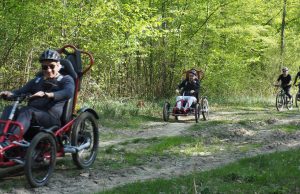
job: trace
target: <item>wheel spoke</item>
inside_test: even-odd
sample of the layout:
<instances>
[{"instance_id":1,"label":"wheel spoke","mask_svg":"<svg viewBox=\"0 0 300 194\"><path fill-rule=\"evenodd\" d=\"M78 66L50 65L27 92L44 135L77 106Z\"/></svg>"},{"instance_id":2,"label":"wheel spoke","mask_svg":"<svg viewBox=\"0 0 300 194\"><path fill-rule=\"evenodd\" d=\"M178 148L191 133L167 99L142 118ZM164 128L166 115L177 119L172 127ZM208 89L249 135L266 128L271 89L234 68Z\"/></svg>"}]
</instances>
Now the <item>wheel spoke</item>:
<instances>
[{"instance_id":1,"label":"wheel spoke","mask_svg":"<svg viewBox=\"0 0 300 194\"><path fill-rule=\"evenodd\" d=\"M54 138L49 134L41 132L36 135L31 142L31 143L27 151L25 159L25 175L29 182L33 187L37 187L45 185L48 181L50 177L51 176L55 165L56 155L56 144Z\"/></svg>"},{"instance_id":2,"label":"wheel spoke","mask_svg":"<svg viewBox=\"0 0 300 194\"><path fill-rule=\"evenodd\" d=\"M97 124L94 117L91 113L87 112L81 114L74 125L72 131L71 144L74 146L78 147L86 144L90 141L90 146L72 155L73 160L75 163L79 168L85 168L90 166L94 161L96 157L98 145L98 129Z\"/></svg>"}]
</instances>

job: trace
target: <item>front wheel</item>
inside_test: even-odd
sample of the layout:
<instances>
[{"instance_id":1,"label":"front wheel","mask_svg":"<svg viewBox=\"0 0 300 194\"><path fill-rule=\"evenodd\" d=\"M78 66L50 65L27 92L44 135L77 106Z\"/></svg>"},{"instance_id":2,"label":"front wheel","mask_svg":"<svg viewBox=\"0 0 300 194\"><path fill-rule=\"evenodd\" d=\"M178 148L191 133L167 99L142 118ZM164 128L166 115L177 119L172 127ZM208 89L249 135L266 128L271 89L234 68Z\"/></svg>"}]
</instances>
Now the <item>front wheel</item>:
<instances>
[{"instance_id":1,"label":"front wheel","mask_svg":"<svg viewBox=\"0 0 300 194\"><path fill-rule=\"evenodd\" d=\"M99 140L99 136L98 125L95 117L92 113L88 112L83 112L83 113L79 115L74 124L72 128L71 139L71 145L77 147L83 146L85 145L89 145L88 147L81 150L76 153L73 153L72 156L73 161L77 167L82 169L90 167L94 162L96 158L97 154Z\"/></svg>"},{"instance_id":2,"label":"front wheel","mask_svg":"<svg viewBox=\"0 0 300 194\"><path fill-rule=\"evenodd\" d=\"M205 97L202 101L202 112L203 118L204 120L208 120L209 114L209 106L208 101Z\"/></svg>"},{"instance_id":3,"label":"front wheel","mask_svg":"<svg viewBox=\"0 0 300 194\"><path fill-rule=\"evenodd\" d=\"M168 121L169 119L170 113L169 109L170 111L170 104L167 102L165 102L163 109L163 119L164 121Z\"/></svg>"},{"instance_id":4,"label":"front wheel","mask_svg":"<svg viewBox=\"0 0 300 194\"><path fill-rule=\"evenodd\" d=\"M276 108L278 111L282 111L284 106L284 98L279 92L276 96Z\"/></svg>"},{"instance_id":5,"label":"front wheel","mask_svg":"<svg viewBox=\"0 0 300 194\"><path fill-rule=\"evenodd\" d=\"M53 136L47 133L41 132L35 136L31 142L29 147L26 152L24 169L26 178L32 187L37 187L44 186L49 180L54 170L55 165L56 161L56 142Z\"/></svg>"}]
</instances>

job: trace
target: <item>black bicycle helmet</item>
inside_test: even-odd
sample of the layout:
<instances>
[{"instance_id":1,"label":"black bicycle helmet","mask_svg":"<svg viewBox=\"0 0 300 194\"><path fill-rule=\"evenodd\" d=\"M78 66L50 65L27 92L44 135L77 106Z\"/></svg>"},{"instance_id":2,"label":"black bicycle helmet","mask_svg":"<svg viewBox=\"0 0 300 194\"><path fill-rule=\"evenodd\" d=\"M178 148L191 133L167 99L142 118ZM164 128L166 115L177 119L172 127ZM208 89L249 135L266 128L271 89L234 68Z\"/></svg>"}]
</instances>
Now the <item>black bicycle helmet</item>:
<instances>
[{"instance_id":1,"label":"black bicycle helmet","mask_svg":"<svg viewBox=\"0 0 300 194\"><path fill-rule=\"evenodd\" d=\"M60 59L60 55L57 51L49 49L47 50L45 50L41 55L39 59L40 62L47 60L59 61L61 58Z\"/></svg>"},{"instance_id":2,"label":"black bicycle helmet","mask_svg":"<svg viewBox=\"0 0 300 194\"><path fill-rule=\"evenodd\" d=\"M194 69L192 69L188 72L190 73L196 76L197 76L197 71Z\"/></svg>"}]
</instances>

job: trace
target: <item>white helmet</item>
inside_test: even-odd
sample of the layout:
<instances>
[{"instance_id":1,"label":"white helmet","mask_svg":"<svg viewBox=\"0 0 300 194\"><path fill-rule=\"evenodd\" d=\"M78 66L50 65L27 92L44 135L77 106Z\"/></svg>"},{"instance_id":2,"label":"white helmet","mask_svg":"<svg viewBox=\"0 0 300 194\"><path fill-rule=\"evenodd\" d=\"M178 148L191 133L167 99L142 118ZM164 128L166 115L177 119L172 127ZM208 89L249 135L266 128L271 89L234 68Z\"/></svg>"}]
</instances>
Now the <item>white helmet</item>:
<instances>
[{"instance_id":1,"label":"white helmet","mask_svg":"<svg viewBox=\"0 0 300 194\"><path fill-rule=\"evenodd\" d=\"M282 70L283 71L288 71L288 68L287 67L283 67Z\"/></svg>"}]
</instances>

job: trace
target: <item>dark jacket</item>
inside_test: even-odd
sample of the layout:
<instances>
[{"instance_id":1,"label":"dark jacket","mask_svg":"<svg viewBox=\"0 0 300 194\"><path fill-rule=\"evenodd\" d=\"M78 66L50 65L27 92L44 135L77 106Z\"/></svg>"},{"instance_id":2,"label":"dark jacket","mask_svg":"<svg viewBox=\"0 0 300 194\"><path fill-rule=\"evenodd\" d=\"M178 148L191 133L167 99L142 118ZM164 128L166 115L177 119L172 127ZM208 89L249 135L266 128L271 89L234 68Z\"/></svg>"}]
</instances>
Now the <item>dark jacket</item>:
<instances>
[{"instance_id":1,"label":"dark jacket","mask_svg":"<svg viewBox=\"0 0 300 194\"><path fill-rule=\"evenodd\" d=\"M75 85L72 77L68 75L64 76L61 75L56 78L52 79L45 80L41 75L31 80L18 90L14 90L13 93L17 95L22 94L33 94L39 91L50 92L54 92L54 98L47 98L45 97L41 98L39 97L32 99L28 102L28 106L34 107L41 110L47 111L53 116L58 119L61 117L63 110L64 105L67 100L73 97Z\"/></svg>"},{"instance_id":2,"label":"dark jacket","mask_svg":"<svg viewBox=\"0 0 300 194\"><path fill-rule=\"evenodd\" d=\"M199 80L197 79L191 82L188 82L190 81L186 79L184 80L178 85L178 89L181 91L181 95L188 96L194 96L198 98L198 96L200 85ZM193 90L196 92L193 94L189 91Z\"/></svg>"},{"instance_id":3,"label":"dark jacket","mask_svg":"<svg viewBox=\"0 0 300 194\"><path fill-rule=\"evenodd\" d=\"M291 75L289 73L285 78L282 73L278 78L277 81L281 81L281 86L283 87L287 87L289 83L292 79Z\"/></svg>"},{"instance_id":4,"label":"dark jacket","mask_svg":"<svg viewBox=\"0 0 300 194\"><path fill-rule=\"evenodd\" d=\"M300 70L295 77L294 84L295 85L297 81L298 78L300 78Z\"/></svg>"}]
</instances>

